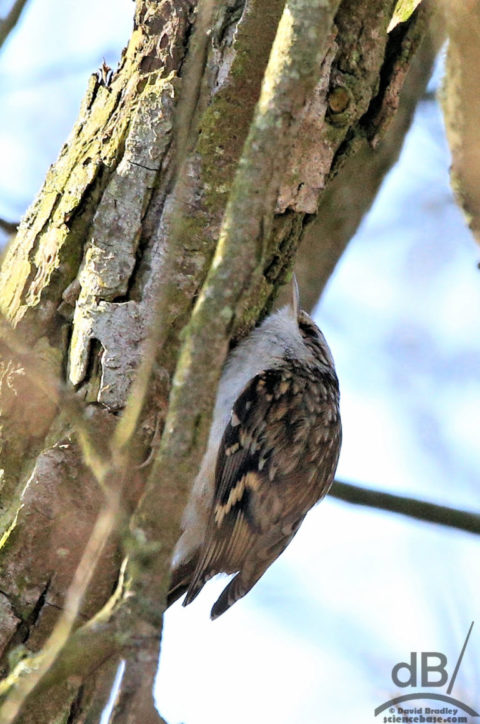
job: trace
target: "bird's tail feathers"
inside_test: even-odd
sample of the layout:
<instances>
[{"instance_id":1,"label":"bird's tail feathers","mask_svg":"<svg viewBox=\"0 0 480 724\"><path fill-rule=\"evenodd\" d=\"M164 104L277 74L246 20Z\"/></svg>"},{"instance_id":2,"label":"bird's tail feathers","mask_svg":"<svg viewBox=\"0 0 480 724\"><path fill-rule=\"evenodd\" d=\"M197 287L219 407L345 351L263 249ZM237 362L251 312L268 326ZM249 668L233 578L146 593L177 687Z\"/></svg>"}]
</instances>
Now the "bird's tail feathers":
<instances>
[{"instance_id":1,"label":"bird's tail feathers","mask_svg":"<svg viewBox=\"0 0 480 724\"><path fill-rule=\"evenodd\" d=\"M263 574L268 567L270 560L267 565L259 566L254 573L250 571L250 575L245 575L245 572L240 571L228 584L221 594L212 608L210 616L212 620L216 619L232 606L238 600L247 594Z\"/></svg>"},{"instance_id":2,"label":"bird's tail feathers","mask_svg":"<svg viewBox=\"0 0 480 724\"><path fill-rule=\"evenodd\" d=\"M196 568L198 560L198 553L185 563L181 564L172 570L169 590L167 596L167 608L169 607L185 594L188 589Z\"/></svg>"}]
</instances>

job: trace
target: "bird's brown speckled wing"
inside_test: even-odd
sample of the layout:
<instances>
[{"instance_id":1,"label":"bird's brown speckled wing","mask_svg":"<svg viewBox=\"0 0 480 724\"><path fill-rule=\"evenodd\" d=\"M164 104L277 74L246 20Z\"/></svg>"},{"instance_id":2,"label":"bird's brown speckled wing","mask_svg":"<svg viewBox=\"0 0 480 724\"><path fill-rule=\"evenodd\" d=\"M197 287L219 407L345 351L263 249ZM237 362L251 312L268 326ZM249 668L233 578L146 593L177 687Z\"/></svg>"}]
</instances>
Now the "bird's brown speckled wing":
<instances>
[{"instance_id":1,"label":"bird's brown speckled wing","mask_svg":"<svg viewBox=\"0 0 480 724\"><path fill-rule=\"evenodd\" d=\"M328 490L334 476L340 444L340 422L338 410L338 383L334 373L320 371L314 366L310 367L291 361L280 369L266 370L251 380L235 403L221 443L217 460L214 503L203 549L184 604L193 600L205 582L218 572L233 573L258 554L264 563L268 554L264 549L269 547L273 556L267 567L292 538L305 514Z\"/></svg>"}]
</instances>

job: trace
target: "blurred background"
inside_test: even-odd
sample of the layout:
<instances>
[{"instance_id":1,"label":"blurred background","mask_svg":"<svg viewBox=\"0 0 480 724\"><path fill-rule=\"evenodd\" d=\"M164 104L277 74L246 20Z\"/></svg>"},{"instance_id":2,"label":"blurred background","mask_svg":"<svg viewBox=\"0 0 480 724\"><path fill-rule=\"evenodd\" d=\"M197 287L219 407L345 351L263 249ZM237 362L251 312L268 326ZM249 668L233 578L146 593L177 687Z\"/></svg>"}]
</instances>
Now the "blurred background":
<instances>
[{"instance_id":1,"label":"blurred background","mask_svg":"<svg viewBox=\"0 0 480 724\"><path fill-rule=\"evenodd\" d=\"M480 710L480 631L479 538L470 534L328 499L310 513L292 545L247 597L216 622L209 622L209 610L225 581L212 581L187 610L176 604L166 615L162 655L157 685L159 707L169 724L258 724L375 722L374 708L401 692L391 681L392 666L408 659L412 651L439 651L448 657L447 671L451 674L471 622L476 621L451 695ZM341 384L344 442L337 477L349 482L479 512L478 478L480 467L480 272L477 266L480 254L454 202L448 179L449 156L439 107L431 91L420 104L399 161L386 179L374 205L339 264L314 315L332 347ZM18 222L34 196L74 123L89 75L105 61L114 68L131 31L134 4L129 0L30 0L19 22L0 52L0 218ZM442 62L440 57L429 91L441 84ZM0 0L0 18L12 3Z\"/></svg>"}]
</instances>

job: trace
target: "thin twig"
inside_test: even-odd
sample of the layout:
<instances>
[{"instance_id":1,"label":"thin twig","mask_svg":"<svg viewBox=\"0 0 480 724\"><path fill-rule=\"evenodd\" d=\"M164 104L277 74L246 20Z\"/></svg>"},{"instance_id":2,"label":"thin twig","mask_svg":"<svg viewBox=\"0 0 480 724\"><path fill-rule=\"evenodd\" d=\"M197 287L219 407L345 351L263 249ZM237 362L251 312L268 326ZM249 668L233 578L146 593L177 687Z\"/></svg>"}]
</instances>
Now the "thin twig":
<instances>
[{"instance_id":1,"label":"thin twig","mask_svg":"<svg viewBox=\"0 0 480 724\"><path fill-rule=\"evenodd\" d=\"M2 47L8 36L18 22L22 12L28 1L29 0L16 0L10 11L4 19L0 20L0 48Z\"/></svg>"},{"instance_id":2,"label":"thin twig","mask_svg":"<svg viewBox=\"0 0 480 724\"><path fill-rule=\"evenodd\" d=\"M480 514L439 505L413 498L396 495L339 481L335 481L329 495L334 498L350 503L374 508L400 514L409 517L428 522L454 528L474 534L480 534Z\"/></svg>"},{"instance_id":3,"label":"thin twig","mask_svg":"<svg viewBox=\"0 0 480 724\"><path fill-rule=\"evenodd\" d=\"M10 235L16 233L19 223L20 222L10 222L2 218L0 218L0 229L6 233Z\"/></svg>"}]
</instances>

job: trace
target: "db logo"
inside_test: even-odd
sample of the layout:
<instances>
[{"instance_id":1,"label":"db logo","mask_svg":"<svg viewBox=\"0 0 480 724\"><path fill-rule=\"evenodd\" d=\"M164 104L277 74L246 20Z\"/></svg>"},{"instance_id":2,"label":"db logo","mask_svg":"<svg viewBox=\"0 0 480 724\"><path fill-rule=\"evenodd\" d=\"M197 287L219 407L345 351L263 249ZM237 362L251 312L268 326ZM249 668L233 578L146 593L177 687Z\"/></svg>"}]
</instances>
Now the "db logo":
<instances>
[{"instance_id":1,"label":"db logo","mask_svg":"<svg viewBox=\"0 0 480 724\"><path fill-rule=\"evenodd\" d=\"M393 667L391 676L394 684L399 687L417 686L428 687L442 687L448 682L448 674L446 670L447 660L447 656L439 652L410 652L410 662L400 662Z\"/></svg>"},{"instance_id":2,"label":"db logo","mask_svg":"<svg viewBox=\"0 0 480 724\"><path fill-rule=\"evenodd\" d=\"M457 659L450 676L447 670L447 656L439 651L411 652L409 661L403 661L394 665L391 671L391 677L395 686L404 689L408 687L421 687L426 690L400 694L377 707L374 711L375 717L388 709L391 716L384 716L383 721L388 722L412 721L425 722L450 721L455 722L464 722L468 720L463 716L462 711L473 717L480 716L472 707L452 696L452 692L473 626L473 621ZM427 700L434 701L435 705L418 705L417 702ZM445 686L449 682L445 692L439 692L437 688ZM405 706L409 702L416 702L413 706L409 704Z\"/></svg>"}]
</instances>

